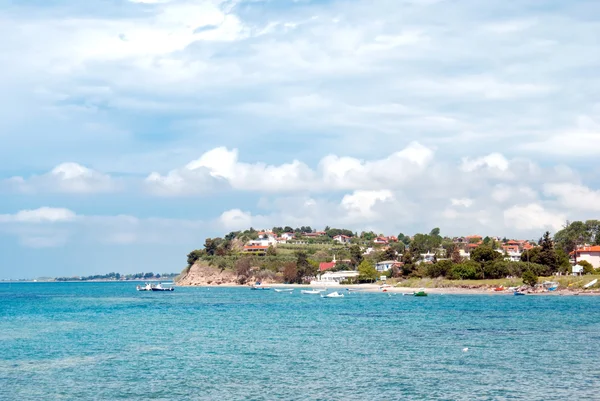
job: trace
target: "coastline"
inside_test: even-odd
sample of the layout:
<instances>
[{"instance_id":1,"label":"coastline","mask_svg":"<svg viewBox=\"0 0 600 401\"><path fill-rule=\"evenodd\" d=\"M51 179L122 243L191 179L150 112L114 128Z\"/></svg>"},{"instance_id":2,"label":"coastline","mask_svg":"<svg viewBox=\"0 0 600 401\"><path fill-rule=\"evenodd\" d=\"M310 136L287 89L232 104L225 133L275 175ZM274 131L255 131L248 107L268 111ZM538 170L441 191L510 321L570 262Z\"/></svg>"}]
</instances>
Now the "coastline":
<instances>
[{"instance_id":1,"label":"coastline","mask_svg":"<svg viewBox=\"0 0 600 401\"><path fill-rule=\"evenodd\" d=\"M381 288L381 284L356 284L333 286L322 286L306 284L289 284L265 283L263 286L273 288L295 288L300 289L321 288L325 288L329 291L344 291L348 288L360 290L363 292L376 293L383 292ZM502 291L494 291L494 289L481 287L477 288L449 287L424 287L426 292L430 294L443 295L513 295L513 291L506 290ZM533 291L529 292L525 291L526 295L543 296L600 296L600 290L596 289L592 290L570 290L565 288L554 291L549 291L537 292ZM251 285L246 284L242 285L234 283L223 283L225 284L197 285L175 285L181 287L216 288L220 287L227 288L232 288L245 287L250 289ZM422 287L409 287L393 286L385 288L385 293L392 294L412 294L417 289Z\"/></svg>"}]
</instances>

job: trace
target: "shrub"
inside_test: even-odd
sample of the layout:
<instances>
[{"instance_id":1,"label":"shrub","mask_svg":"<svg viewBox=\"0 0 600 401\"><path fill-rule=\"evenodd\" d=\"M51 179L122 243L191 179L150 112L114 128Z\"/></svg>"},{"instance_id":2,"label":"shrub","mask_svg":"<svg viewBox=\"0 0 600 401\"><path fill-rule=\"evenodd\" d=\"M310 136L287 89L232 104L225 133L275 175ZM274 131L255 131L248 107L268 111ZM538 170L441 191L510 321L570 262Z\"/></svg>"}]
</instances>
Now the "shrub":
<instances>
[{"instance_id":1,"label":"shrub","mask_svg":"<svg viewBox=\"0 0 600 401\"><path fill-rule=\"evenodd\" d=\"M426 266L426 276L433 278L441 277L442 276L446 277L453 267L452 261L448 260L443 260Z\"/></svg>"},{"instance_id":2,"label":"shrub","mask_svg":"<svg viewBox=\"0 0 600 401\"><path fill-rule=\"evenodd\" d=\"M462 263L454 265L450 271L448 277L453 280L470 280L479 278L478 270L480 266L478 262L467 261Z\"/></svg>"},{"instance_id":3,"label":"shrub","mask_svg":"<svg viewBox=\"0 0 600 401\"><path fill-rule=\"evenodd\" d=\"M593 274L596 272L592 264L587 261L583 260L584 261L580 261L577 263L578 265L583 267L583 274Z\"/></svg>"},{"instance_id":4,"label":"shrub","mask_svg":"<svg viewBox=\"0 0 600 401\"><path fill-rule=\"evenodd\" d=\"M532 287L536 285L538 281L538 277L532 270L528 270L523 273L522 277L523 283Z\"/></svg>"}]
</instances>

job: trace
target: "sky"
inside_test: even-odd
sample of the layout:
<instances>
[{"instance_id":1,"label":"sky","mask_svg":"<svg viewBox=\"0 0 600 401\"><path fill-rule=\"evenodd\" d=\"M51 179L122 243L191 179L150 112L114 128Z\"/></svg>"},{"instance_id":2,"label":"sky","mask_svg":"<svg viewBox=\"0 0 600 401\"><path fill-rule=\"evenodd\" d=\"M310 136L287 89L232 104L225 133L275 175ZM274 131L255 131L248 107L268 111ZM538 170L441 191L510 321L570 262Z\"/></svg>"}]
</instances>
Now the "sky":
<instances>
[{"instance_id":1,"label":"sky","mask_svg":"<svg viewBox=\"0 0 600 401\"><path fill-rule=\"evenodd\" d=\"M281 226L340 227L388 234L428 232L436 226L447 236L475 234L529 239L559 230L567 221L600 218L600 3L596 0L523 0L515 3L502 0L86 0L0 0L0 247L0 279L123 272L179 272L185 265L188 251L202 247L205 237L222 236L232 230Z\"/></svg>"}]
</instances>

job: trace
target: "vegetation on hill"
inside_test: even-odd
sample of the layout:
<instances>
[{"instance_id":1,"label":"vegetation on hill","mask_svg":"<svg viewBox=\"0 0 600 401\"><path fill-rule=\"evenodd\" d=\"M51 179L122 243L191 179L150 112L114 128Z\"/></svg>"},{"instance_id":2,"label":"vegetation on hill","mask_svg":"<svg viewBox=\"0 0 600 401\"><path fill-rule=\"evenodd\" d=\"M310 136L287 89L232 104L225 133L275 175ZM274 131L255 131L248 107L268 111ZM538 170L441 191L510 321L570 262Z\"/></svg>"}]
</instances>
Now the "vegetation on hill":
<instances>
[{"instance_id":1,"label":"vegetation on hill","mask_svg":"<svg viewBox=\"0 0 600 401\"><path fill-rule=\"evenodd\" d=\"M132 274L123 274L112 272L107 274L101 275L94 275L79 277L80 276L66 277L60 277L53 279L56 281L90 281L97 280L108 281L112 280L116 281L123 280L144 280L167 279L172 279L178 275L175 273L166 273L162 274L149 272L144 274L144 272Z\"/></svg>"},{"instance_id":2,"label":"vegetation on hill","mask_svg":"<svg viewBox=\"0 0 600 401\"><path fill-rule=\"evenodd\" d=\"M296 228L288 227L274 227L270 231L277 236L287 233L294 233L294 238L284 243L279 243L252 253L244 250L244 245L259 238L259 232L253 228L229 233L222 238L206 238L203 248L191 251L187 256L187 268L182 272L183 276L196 262L201 261L218 268L236 271L241 283L259 273L266 277L283 282L294 283L306 282L319 273L319 264L336 259L337 263L331 270L344 270L351 269L360 271L359 282L373 282L382 274L375 269L375 263L392 260L398 262L386 273L388 277L405 279L414 278L444 278L452 280L478 280L525 276L533 281L533 277L571 272L568 252L586 241L600 242L600 223L594 220L583 223L579 222L569 223L552 238L548 232L522 252L521 261L509 261L507 252L502 249L510 240L487 237L483 238L475 236L457 239L442 236L439 228L434 228L427 234L418 233L411 237L401 233L394 237L385 237L372 231L355 233L348 229L327 227L319 233L310 226ZM461 255L460 246L471 249L469 260L465 260ZM341 244L333 239L338 235L350 237L347 243ZM594 267L585 266L586 272L595 273Z\"/></svg>"}]
</instances>

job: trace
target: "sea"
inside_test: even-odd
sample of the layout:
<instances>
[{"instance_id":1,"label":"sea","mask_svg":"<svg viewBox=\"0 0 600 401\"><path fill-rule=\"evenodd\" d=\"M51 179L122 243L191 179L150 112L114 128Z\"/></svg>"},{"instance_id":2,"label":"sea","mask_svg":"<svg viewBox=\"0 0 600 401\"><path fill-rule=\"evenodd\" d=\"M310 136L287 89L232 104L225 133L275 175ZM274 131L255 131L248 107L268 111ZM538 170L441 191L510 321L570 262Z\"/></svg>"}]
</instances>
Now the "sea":
<instances>
[{"instance_id":1,"label":"sea","mask_svg":"<svg viewBox=\"0 0 600 401\"><path fill-rule=\"evenodd\" d=\"M173 292L137 292L135 282L99 283L0 283L0 400L527 400L600 400L600 297L573 296L439 295L416 297L381 293L345 292L345 298L322 298L318 295L304 295L296 288L292 294L236 288L177 287Z\"/></svg>"}]
</instances>

